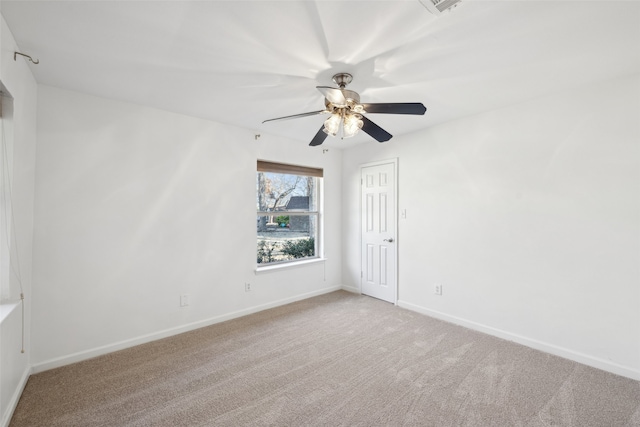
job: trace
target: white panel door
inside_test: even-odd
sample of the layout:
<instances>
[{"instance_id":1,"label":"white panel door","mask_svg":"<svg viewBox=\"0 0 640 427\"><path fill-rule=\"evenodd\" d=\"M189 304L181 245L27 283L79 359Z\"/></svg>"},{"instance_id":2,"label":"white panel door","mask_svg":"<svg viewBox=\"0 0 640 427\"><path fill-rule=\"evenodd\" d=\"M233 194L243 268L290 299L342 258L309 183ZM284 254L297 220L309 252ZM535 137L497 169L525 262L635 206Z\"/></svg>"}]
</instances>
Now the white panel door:
<instances>
[{"instance_id":1,"label":"white panel door","mask_svg":"<svg viewBox=\"0 0 640 427\"><path fill-rule=\"evenodd\" d=\"M362 244L361 253L361 293L396 304L396 220L395 163L386 163L378 165L362 167L361 172L361 222L362 226L361 237Z\"/></svg>"}]
</instances>

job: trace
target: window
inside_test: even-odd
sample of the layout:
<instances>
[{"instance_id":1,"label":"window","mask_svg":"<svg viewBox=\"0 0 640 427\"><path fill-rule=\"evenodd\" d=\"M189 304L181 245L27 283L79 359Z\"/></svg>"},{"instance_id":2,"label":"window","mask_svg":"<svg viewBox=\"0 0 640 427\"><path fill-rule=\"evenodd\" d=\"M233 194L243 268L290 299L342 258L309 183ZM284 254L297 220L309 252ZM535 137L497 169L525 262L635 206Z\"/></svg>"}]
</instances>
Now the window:
<instances>
[{"instance_id":1,"label":"window","mask_svg":"<svg viewBox=\"0 0 640 427\"><path fill-rule=\"evenodd\" d=\"M312 168L262 161L258 161L256 182L257 196L257 264L263 266L278 263L284 263L320 257L320 191L323 173L322 169Z\"/></svg>"},{"instance_id":2,"label":"window","mask_svg":"<svg viewBox=\"0 0 640 427\"><path fill-rule=\"evenodd\" d=\"M11 251L16 249L12 243L13 222L12 213L11 188L12 173L13 169L12 164L13 142L13 99L0 81L0 135L2 144L0 150L0 302L9 302L12 296L10 283L12 266L12 262L17 262L11 256Z\"/></svg>"}]
</instances>

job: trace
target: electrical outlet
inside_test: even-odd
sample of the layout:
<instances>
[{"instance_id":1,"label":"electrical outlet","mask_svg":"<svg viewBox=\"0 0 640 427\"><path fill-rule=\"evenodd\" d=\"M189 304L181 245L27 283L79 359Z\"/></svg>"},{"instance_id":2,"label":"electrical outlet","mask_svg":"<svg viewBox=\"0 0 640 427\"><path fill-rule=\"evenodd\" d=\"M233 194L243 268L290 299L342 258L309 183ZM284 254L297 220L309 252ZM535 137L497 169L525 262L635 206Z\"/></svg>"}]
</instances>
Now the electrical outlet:
<instances>
[{"instance_id":1,"label":"electrical outlet","mask_svg":"<svg viewBox=\"0 0 640 427\"><path fill-rule=\"evenodd\" d=\"M180 297L180 305L181 307L185 307L189 305L189 294L182 294Z\"/></svg>"},{"instance_id":2,"label":"electrical outlet","mask_svg":"<svg viewBox=\"0 0 640 427\"><path fill-rule=\"evenodd\" d=\"M245 283L245 292L250 292L251 290L251 284L249 283Z\"/></svg>"},{"instance_id":3,"label":"electrical outlet","mask_svg":"<svg viewBox=\"0 0 640 427\"><path fill-rule=\"evenodd\" d=\"M442 295L442 285L440 284L434 284L434 293L437 295Z\"/></svg>"}]
</instances>

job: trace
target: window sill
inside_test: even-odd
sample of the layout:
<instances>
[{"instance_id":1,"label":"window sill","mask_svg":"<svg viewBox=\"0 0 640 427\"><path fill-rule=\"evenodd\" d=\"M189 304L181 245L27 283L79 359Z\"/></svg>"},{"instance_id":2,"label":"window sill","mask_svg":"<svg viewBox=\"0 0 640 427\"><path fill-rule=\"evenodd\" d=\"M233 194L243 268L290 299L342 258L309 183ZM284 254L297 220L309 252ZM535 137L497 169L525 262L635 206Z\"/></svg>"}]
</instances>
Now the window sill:
<instances>
[{"instance_id":1,"label":"window sill","mask_svg":"<svg viewBox=\"0 0 640 427\"><path fill-rule=\"evenodd\" d=\"M301 267L312 264L323 263L326 261L326 258L315 258L313 259L293 262L273 265L258 267L257 266L255 270L255 274L261 274L266 273L288 269L294 268Z\"/></svg>"},{"instance_id":2,"label":"window sill","mask_svg":"<svg viewBox=\"0 0 640 427\"><path fill-rule=\"evenodd\" d=\"M18 302L4 302L0 304L0 324L11 314L13 310L19 306L21 304Z\"/></svg>"}]
</instances>

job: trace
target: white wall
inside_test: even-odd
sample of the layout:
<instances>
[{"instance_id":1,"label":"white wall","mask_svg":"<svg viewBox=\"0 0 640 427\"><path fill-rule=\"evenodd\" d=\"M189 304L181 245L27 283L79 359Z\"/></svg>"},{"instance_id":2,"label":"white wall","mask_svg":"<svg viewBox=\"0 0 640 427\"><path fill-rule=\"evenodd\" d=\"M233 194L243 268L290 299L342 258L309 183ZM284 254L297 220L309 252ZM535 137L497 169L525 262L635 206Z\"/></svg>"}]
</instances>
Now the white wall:
<instances>
[{"instance_id":1,"label":"white wall","mask_svg":"<svg viewBox=\"0 0 640 427\"><path fill-rule=\"evenodd\" d=\"M39 85L34 267L33 358L35 372L206 324L339 288L341 276L340 250L341 154L336 149L325 154L300 143L263 135L256 141L253 132L212 122ZM256 259L255 172L257 158L325 168L326 262L257 275L254 271ZM180 294L190 294L191 306L179 307ZM244 291L244 282L251 282L251 292Z\"/></svg>"},{"instance_id":2,"label":"white wall","mask_svg":"<svg viewBox=\"0 0 640 427\"><path fill-rule=\"evenodd\" d=\"M25 296L25 353L21 353L22 341L22 314L19 306L15 309L1 322L0 333L0 425L6 425L28 376L30 349L29 345L30 325L32 253L33 229L33 208L36 148L36 115L37 87L34 79L25 61L13 59L14 51L19 50L3 17L0 21L0 80L14 98L13 109L13 140L8 142L12 145L12 187L15 233L14 246L10 249L16 263L16 254L20 264L20 276ZM19 301L20 286L17 282L17 275L13 274L10 278L11 297L9 301Z\"/></svg>"},{"instance_id":3,"label":"white wall","mask_svg":"<svg viewBox=\"0 0 640 427\"><path fill-rule=\"evenodd\" d=\"M399 157L399 210L407 209L407 219L399 219L399 305L442 318L640 380L640 79L638 75L586 87L437 126L413 135L395 138L385 144L373 143L346 151L343 155L343 216L350 221L343 226L343 285L359 288L359 164L371 161ZM433 284L443 284L443 296L434 295Z\"/></svg>"}]
</instances>

